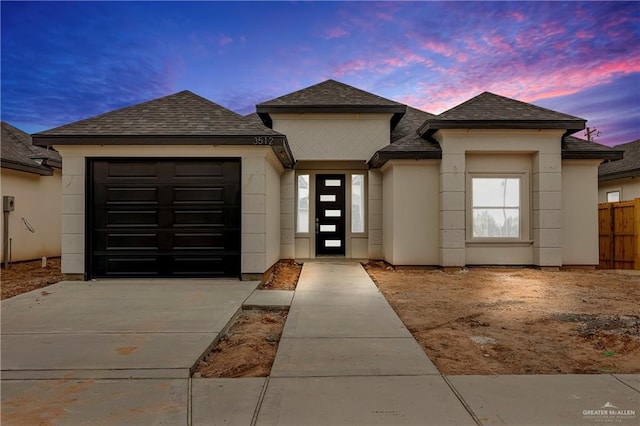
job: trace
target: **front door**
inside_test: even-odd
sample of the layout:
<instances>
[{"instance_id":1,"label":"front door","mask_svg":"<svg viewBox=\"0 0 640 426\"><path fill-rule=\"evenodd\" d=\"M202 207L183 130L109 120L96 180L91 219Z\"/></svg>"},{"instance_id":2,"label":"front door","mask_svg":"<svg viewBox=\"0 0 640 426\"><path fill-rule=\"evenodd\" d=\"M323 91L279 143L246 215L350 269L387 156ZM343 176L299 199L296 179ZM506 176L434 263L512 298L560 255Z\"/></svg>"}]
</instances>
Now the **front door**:
<instances>
[{"instance_id":1,"label":"front door","mask_svg":"<svg viewBox=\"0 0 640 426\"><path fill-rule=\"evenodd\" d=\"M345 255L345 175L316 175L316 212L315 227L316 235L316 255Z\"/></svg>"}]
</instances>

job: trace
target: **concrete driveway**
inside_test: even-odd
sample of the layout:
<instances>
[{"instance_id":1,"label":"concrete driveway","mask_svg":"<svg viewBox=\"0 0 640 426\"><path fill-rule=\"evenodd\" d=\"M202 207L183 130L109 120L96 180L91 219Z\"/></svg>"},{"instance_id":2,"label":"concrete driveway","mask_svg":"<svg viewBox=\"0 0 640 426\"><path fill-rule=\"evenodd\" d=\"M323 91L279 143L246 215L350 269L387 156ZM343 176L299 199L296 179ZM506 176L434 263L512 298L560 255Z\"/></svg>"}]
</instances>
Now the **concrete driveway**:
<instances>
[{"instance_id":1,"label":"concrete driveway","mask_svg":"<svg viewBox=\"0 0 640 426\"><path fill-rule=\"evenodd\" d=\"M63 282L9 299L1 302L1 326L2 414L3 424L73 424L82 422L88 412L92 412L91 418L106 424L166 423L183 424L187 417L187 391L191 369L240 310L243 302L259 283L228 280L106 280L86 282Z\"/></svg>"}]
</instances>

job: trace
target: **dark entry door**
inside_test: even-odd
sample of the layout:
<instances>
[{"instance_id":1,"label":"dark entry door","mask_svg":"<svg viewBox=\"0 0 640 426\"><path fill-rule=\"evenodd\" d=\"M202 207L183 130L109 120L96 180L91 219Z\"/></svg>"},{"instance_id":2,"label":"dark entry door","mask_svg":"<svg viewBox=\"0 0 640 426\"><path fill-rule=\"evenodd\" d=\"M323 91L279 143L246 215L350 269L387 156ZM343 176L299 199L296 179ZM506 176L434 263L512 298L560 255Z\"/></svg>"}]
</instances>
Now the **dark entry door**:
<instances>
[{"instance_id":1,"label":"dark entry door","mask_svg":"<svg viewBox=\"0 0 640 426\"><path fill-rule=\"evenodd\" d=\"M316 175L316 255L345 255L345 175Z\"/></svg>"},{"instance_id":2,"label":"dark entry door","mask_svg":"<svg viewBox=\"0 0 640 426\"><path fill-rule=\"evenodd\" d=\"M240 161L236 159L172 159L108 159L89 161L90 190L87 204L89 224L88 274L95 277L237 277L240 273Z\"/></svg>"}]
</instances>

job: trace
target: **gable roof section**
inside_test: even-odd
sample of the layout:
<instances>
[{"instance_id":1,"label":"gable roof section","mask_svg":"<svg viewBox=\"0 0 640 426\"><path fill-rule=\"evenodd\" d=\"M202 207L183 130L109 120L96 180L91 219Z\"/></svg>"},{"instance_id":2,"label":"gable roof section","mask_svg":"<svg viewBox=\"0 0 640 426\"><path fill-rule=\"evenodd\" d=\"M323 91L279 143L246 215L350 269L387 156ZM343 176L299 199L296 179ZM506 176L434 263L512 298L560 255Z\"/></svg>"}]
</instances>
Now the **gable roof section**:
<instances>
[{"instance_id":1,"label":"gable roof section","mask_svg":"<svg viewBox=\"0 0 640 426\"><path fill-rule=\"evenodd\" d=\"M33 145L31 136L25 132L5 122L1 122L1 167L45 176L54 174L52 168L61 168L61 157L56 151L47 149Z\"/></svg>"},{"instance_id":2,"label":"gable roof section","mask_svg":"<svg viewBox=\"0 0 640 426\"><path fill-rule=\"evenodd\" d=\"M615 146L613 150L620 150L624 152L624 157L615 161L611 161L601 164L599 168L599 181L605 181L615 179L630 177L640 176L640 139L631 142Z\"/></svg>"},{"instance_id":3,"label":"gable roof section","mask_svg":"<svg viewBox=\"0 0 640 426\"><path fill-rule=\"evenodd\" d=\"M434 133L440 129L470 128L477 129L565 129L569 134L585 128L586 120L581 118L561 113L509 98L501 96L488 92L484 92L479 95L450 109L435 117L427 120L418 130L421 135Z\"/></svg>"},{"instance_id":4,"label":"gable roof section","mask_svg":"<svg viewBox=\"0 0 640 426\"><path fill-rule=\"evenodd\" d=\"M284 135L246 118L189 91L183 91L172 95L116 110L107 113L52 129L33 135L34 143L40 145L86 145L90 144L111 145L154 145L205 144L232 145L271 145L285 166L292 166L293 158Z\"/></svg>"},{"instance_id":5,"label":"gable roof section","mask_svg":"<svg viewBox=\"0 0 640 426\"><path fill-rule=\"evenodd\" d=\"M256 105L256 111L264 123L268 126L273 126L269 113L393 113L392 122L392 129L398 123L404 114L406 109L405 105L359 89L349 85L331 79L320 83Z\"/></svg>"}]
</instances>

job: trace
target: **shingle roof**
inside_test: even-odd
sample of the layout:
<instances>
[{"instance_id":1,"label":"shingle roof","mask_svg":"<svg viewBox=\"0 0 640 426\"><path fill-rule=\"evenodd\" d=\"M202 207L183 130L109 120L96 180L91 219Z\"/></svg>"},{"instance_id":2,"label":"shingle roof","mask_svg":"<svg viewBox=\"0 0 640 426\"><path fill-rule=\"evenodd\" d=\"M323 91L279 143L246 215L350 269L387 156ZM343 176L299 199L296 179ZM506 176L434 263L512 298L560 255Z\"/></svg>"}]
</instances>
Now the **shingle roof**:
<instances>
[{"instance_id":1,"label":"shingle roof","mask_svg":"<svg viewBox=\"0 0 640 426\"><path fill-rule=\"evenodd\" d=\"M640 139L631 142L615 146L613 149L624 151L624 158L614 161L607 162L600 165L599 170L599 180L607 180L625 177L640 176Z\"/></svg>"},{"instance_id":2,"label":"shingle roof","mask_svg":"<svg viewBox=\"0 0 640 426\"><path fill-rule=\"evenodd\" d=\"M430 137L423 138L416 133L408 135L401 139L377 151L368 162L370 167L377 168L382 166L388 161L392 159L442 159L442 154L441 147L437 141Z\"/></svg>"},{"instance_id":3,"label":"shingle roof","mask_svg":"<svg viewBox=\"0 0 640 426\"><path fill-rule=\"evenodd\" d=\"M33 135L34 144L43 146L60 145L160 145L201 144L228 145L265 145L271 147L285 167L291 167L294 161L285 135L268 128L189 91L183 91L172 95L127 107L39 133Z\"/></svg>"},{"instance_id":4,"label":"shingle roof","mask_svg":"<svg viewBox=\"0 0 640 426\"><path fill-rule=\"evenodd\" d=\"M436 117L434 115L412 107L407 106L405 114L391 133L391 143L395 142L403 138L408 135L415 135L418 129L427 119Z\"/></svg>"},{"instance_id":5,"label":"shingle roof","mask_svg":"<svg viewBox=\"0 0 640 426\"><path fill-rule=\"evenodd\" d=\"M584 119L551 110L488 92L484 92L479 95L428 120L419 130L421 134L432 133L439 129L452 128L547 128L565 129L575 131L583 129L586 123Z\"/></svg>"},{"instance_id":6,"label":"shingle roof","mask_svg":"<svg viewBox=\"0 0 640 426\"><path fill-rule=\"evenodd\" d=\"M33 145L31 136L25 132L12 126L5 122L1 122L1 167L6 168L23 171L40 175L52 175L52 167L57 168L61 168L61 157L57 151L43 148Z\"/></svg>"},{"instance_id":7,"label":"shingle roof","mask_svg":"<svg viewBox=\"0 0 640 426\"><path fill-rule=\"evenodd\" d=\"M398 123L404 114L406 109L405 105L362 90L346 84L331 79L256 105L256 110L261 119L267 126L271 127L272 123L269 113L297 113L301 112L328 113L346 113L350 112L367 113L394 113L391 120L392 128Z\"/></svg>"},{"instance_id":8,"label":"shingle roof","mask_svg":"<svg viewBox=\"0 0 640 426\"><path fill-rule=\"evenodd\" d=\"M36 135L63 136L77 135L88 136L149 136L153 135L208 136L282 135L263 126L259 126L236 113L197 95L187 90L161 98L109 112L90 118L42 132Z\"/></svg>"},{"instance_id":9,"label":"shingle roof","mask_svg":"<svg viewBox=\"0 0 640 426\"><path fill-rule=\"evenodd\" d=\"M346 84L330 79L320 83L279 97L259 104L256 107L296 107L305 106L309 107L326 106L383 106L404 108L405 105L362 90Z\"/></svg>"}]
</instances>

